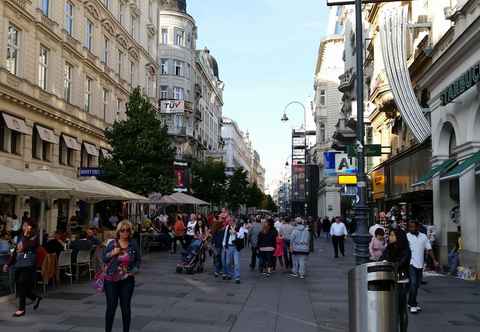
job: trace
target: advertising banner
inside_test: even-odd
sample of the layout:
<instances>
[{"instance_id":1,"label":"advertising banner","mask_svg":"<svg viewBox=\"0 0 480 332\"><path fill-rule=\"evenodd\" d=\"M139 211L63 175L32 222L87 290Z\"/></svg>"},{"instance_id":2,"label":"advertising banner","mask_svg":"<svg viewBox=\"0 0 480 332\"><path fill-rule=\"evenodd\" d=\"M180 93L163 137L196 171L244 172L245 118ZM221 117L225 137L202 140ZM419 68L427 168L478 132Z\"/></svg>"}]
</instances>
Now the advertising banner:
<instances>
[{"instance_id":1,"label":"advertising banner","mask_svg":"<svg viewBox=\"0 0 480 332\"><path fill-rule=\"evenodd\" d=\"M324 152L324 175L325 177L332 176L336 176L335 162L335 158L336 152L331 151L329 152Z\"/></svg>"},{"instance_id":2,"label":"advertising banner","mask_svg":"<svg viewBox=\"0 0 480 332\"><path fill-rule=\"evenodd\" d=\"M161 101L160 102L160 112L163 113L173 114L176 113L184 113L185 109L185 105L184 101L178 100L163 100Z\"/></svg>"}]
</instances>

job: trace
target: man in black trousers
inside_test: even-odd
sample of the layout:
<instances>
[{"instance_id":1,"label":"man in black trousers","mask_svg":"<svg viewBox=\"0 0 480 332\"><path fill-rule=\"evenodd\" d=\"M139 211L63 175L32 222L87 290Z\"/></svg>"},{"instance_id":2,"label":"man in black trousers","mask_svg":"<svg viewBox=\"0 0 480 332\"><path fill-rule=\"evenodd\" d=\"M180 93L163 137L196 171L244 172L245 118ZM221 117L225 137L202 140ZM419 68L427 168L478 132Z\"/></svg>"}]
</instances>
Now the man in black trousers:
<instances>
[{"instance_id":1,"label":"man in black trousers","mask_svg":"<svg viewBox=\"0 0 480 332\"><path fill-rule=\"evenodd\" d=\"M340 217L336 217L334 223L332 223L330 230L330 234L332 238L332 242L334 249L335 254L335 258L338 258L338 251L340 248L340 253L344 256L345 256L344 247L344 240L345 238L348 234L345 224L341 221Z\"/></svg>"}]
</instances>

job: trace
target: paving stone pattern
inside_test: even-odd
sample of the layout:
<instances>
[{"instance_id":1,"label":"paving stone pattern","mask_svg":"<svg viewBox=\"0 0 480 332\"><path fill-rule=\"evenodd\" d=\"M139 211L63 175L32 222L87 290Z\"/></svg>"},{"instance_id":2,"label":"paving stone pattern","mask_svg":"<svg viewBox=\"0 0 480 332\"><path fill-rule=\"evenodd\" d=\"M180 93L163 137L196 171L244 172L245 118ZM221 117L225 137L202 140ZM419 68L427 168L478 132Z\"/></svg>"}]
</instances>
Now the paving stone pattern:
<instances>
[{"instance_id":1,"label":"paving stone pattern","mask_svg":"<svg viewBox=\"0 0 480 332\"><path fill-rule=\"evenodd\" d=\"M132 331L146 331L245 332L348 331L348 307L346 273L353 265L351 245L346 245L349 257L334 259L331 246L324 238L316 242L316 252L309 257L307 280L293 279L282 272L277 272L268 280L248 270L249 250L242 251L242 281L240 285L216 279L212 276L210 264L207 272L191 276L175 274L175 266L178 256L171 256L167 253L153 253L144 259L141 273L138 277L133 303ZM30 307L25 317L15 319L10 316L15 309L14 303L0 304L0 330L12 332L19 331L45 332L56 331L104 331L104 317L105 305L104 294L97 295L87 282L70 286L62 286L50 292L37 311L33 312ZM428 284L422 287L419 294L419 300L423 307L423 313L410 317L410 332L446 331L465 332L480 331L480 284L467 282L445 277L431 277L426 279ZM121 316L118 308L114 331L121 331Z\"/></svg>"}]
</instances>

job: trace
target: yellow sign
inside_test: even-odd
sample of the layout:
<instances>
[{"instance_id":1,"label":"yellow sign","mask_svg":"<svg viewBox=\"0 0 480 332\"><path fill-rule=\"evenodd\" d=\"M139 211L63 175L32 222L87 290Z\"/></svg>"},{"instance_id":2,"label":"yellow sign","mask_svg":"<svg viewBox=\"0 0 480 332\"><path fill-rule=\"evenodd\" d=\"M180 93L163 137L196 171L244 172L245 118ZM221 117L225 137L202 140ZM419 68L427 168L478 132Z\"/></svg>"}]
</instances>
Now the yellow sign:
<instances>
[{"instance_id":1,"label":"yellow sign","mask_svg":"<svg viewBox=\"0 0 480 332\"><path fill-rule=\"evenodd\" d=\"M341 185L356 185L357 183L357 176L353 175L339 175L338 178L338 184Z\"/></svg>"}]
</instances>

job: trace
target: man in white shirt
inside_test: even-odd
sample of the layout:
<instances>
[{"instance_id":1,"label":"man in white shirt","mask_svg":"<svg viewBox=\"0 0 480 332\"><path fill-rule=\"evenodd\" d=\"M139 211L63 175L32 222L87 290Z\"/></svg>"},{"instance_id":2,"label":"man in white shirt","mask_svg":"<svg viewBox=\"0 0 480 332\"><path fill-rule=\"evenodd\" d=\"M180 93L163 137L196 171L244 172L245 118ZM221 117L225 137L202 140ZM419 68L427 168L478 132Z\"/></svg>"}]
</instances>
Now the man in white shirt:
<instances>
[{"instance_id":1,"label":"man in white shirt","mask_svg":"<svg viewBox=\"0 0 480 332\"><path fill-rule=\"evenodd\" d=\"M431 257L436 267L439 265L433 254L431 244L426 235L420 232L420 225L418 221L410 221L408 226L409 232L407 235L411 252L411 258L409 272L410 286L408 303L411 313L418 313L422 309L418 306L417 299L417 294L422 278L424 262L425 252Z\"/></svg>"},{"instance_id":2,"label":"man in white shirt","mask_svg":"<svg viewBox=\"0 0 480 332\"><path fill-rule=\"evenodd\" d=\"M345 224L341 221L340 217L336 217L334 222L331 226L330 230L330 234L331 236L335 254L335 258L338 258L338 251L340 248L340 253L344 256L345 256L344 249L344 240L345 238L348 234Z\"/></svg>"}]
</instances>

